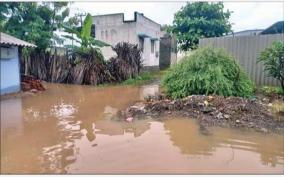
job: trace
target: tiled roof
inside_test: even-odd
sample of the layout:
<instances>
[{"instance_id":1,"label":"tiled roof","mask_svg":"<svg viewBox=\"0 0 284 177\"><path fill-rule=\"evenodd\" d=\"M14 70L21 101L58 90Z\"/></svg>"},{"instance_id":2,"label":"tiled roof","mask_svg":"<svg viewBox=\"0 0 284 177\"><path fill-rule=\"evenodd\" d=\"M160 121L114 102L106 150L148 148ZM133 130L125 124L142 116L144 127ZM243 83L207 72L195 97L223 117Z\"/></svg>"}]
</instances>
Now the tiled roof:
<instances>
[{"instance_id":1,"label":"tiled roof","mask_svg":"<svg viewBox=\"0 0 284 177\"><path fill-rule=\"evenodd\" d=\"M26 47L36 47L36 45L29 43L25 41L24 41L12 36L5 33L2 33L1 31L0 36L0 44L9 45L21 46Z\"/></svg>"}]
</instances>

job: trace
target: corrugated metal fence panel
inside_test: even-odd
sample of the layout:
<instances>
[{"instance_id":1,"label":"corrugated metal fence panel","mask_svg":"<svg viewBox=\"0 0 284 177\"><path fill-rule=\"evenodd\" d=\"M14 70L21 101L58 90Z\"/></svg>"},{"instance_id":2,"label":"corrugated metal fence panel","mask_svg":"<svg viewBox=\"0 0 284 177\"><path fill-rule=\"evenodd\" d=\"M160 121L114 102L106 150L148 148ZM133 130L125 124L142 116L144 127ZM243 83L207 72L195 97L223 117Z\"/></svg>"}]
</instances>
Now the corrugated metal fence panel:
<instances>
[{"instance_id":1,"label":"corrugated metal fence panel","mask_svg":"<svg viewBox=\"0 0 284 177\"><path fill-rule=\"evenodd\" d=\"M211 46L217 48L222 48L233 56L239 63L249 75L251 79L255 82L256 85L270 85L275 86L280 84L278 81L271 77L268 77L266 72L264 72L264 66L261 62L257 62L258 57L263 50L268 47L275 41L284 41L284 34L273 34L269 35L246 36L230 37L225 37L211 38L199 39L199 46L202 47L207 46Z\"/></svg>"}]
</instances>

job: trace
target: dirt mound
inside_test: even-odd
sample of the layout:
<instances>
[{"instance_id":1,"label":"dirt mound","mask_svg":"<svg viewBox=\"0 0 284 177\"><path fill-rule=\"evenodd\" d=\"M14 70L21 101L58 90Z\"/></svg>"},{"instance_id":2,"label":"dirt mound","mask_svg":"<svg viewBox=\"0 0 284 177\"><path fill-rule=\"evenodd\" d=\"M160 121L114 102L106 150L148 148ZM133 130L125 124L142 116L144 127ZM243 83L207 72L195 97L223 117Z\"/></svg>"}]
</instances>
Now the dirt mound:
<instances>
[{"instance_id":1,"label":"dirt mound","mask_svg":"<svg viewBox=\"0 0 284 177\"><path fill-rule=\"evenodd\" d=\"M145 101L139 102L123 111L120 112L119 117L123 119L126 119L130 117L139 119L149 116L153 118L159 118L164 117L167 115L180 115L191 118L196 118L203 127L218 126L252 128L265 132L273 131L274 132L284 132L284 121L280 121L269 110L267 104L258 99L249 99L238 97L207 96L197 95L193 95L183 99L171 100L161 95L153 98L149 98Z\"/></svg>"}]
</instances>

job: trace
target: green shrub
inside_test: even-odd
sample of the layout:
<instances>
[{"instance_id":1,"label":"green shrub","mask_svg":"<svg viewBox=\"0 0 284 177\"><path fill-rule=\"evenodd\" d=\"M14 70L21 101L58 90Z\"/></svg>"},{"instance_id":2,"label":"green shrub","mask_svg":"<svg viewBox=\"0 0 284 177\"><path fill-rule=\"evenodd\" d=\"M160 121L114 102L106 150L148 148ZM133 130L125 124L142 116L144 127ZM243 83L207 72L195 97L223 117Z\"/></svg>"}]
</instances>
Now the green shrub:
<instances>
[{"instance_id":1,"label":"green shrub","mask_svg":"<svg viewBox=\"0 0 284 177\"><path fill-rule=\"evenodd\" d=\"M153 74L149 72L144 72L146 73L142 73L134 78L130 78L122 82L123 85L141 85L147 82L149 82L154 79L154 75Z\"/></svg>"},{"instance_id":2,"label":"green shrub","mask_svg":"<svg viewBox=\"0 0 284 177\"><path fill-rule=\"evenodd\" d=\"M204 95L214 94L226 96L236 96L247 97L253 94L253 85L246 74L244 72L232 57L220 49L215 49L208 47L205 48L197 49L197 50L188 56L187 56L178 64L172 67L166 74L162 81L162 85L168 95L174 98L180 98L185 97L189 95L196 94L206 94Z\"/></svg>"},{"instance_id":3,"label":"green shrub","mask_svg":"<svg viewBox=\"0 0 284 177\"><path fill-rule=\"evenodd\" d=\"M265 86L263 86L260 90L262 93L267 94L284 94L284 90L281 89L281 87Z\"/></svg>"},{"instance_id":4,"label":"green shrub","mask_svg":"<svg viewBox=\"0 0 284 177\"><path fill-rule=\"evenodd\" d=\"M267 48L263 51L262 50L261 54L258 60L264 62L265 70L268 74L269 76L273 77L278 80L279 80L282 88L282 91L284 91L284 42L280 41L279 41L272 43L272 46Z\"/></svg>"}]
</instances>

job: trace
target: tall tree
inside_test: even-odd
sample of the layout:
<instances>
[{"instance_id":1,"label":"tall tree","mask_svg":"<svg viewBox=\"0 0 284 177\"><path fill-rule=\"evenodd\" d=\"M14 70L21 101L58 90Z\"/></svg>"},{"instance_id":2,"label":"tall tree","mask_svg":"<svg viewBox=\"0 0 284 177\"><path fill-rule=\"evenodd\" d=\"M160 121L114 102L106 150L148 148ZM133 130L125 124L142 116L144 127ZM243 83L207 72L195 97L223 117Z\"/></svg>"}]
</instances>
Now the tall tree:
<instances>
[{"instance_id":1,"label":"tall tree","mask_svg":"<svg viewBox=\"0 0 284 177\"><path fill-rule=\"evenodd\" d=\"M229 19L231 12L228 10L224 12L224 7L223 3L193 2L188 3L177 12L174 16L173 26L172 26L170 31L176 35L179 46L180 49L185 51L191 49L196 49L198 44L198 39L205 37L217 37L226 34L231 31L231 25Z\"/></svg>"},{"instance_id":2,"label":"tall tree","mask_svg":"<svg viewBox=\"0 0 284 177\"><path fill-rule=\"evenodd\" d=\"M26 3L12 2L1 2L0 22L1 30L12 35L17 37L23 40L34 43L38 46L36 50L44 50L56 42L60 41L60 38L53 32L60 28L60 24L65 23L66 19L69 14L69 10L67 6L68 2L45 2L41 3L33 2Z\"/></svg>"}]
</instances>

